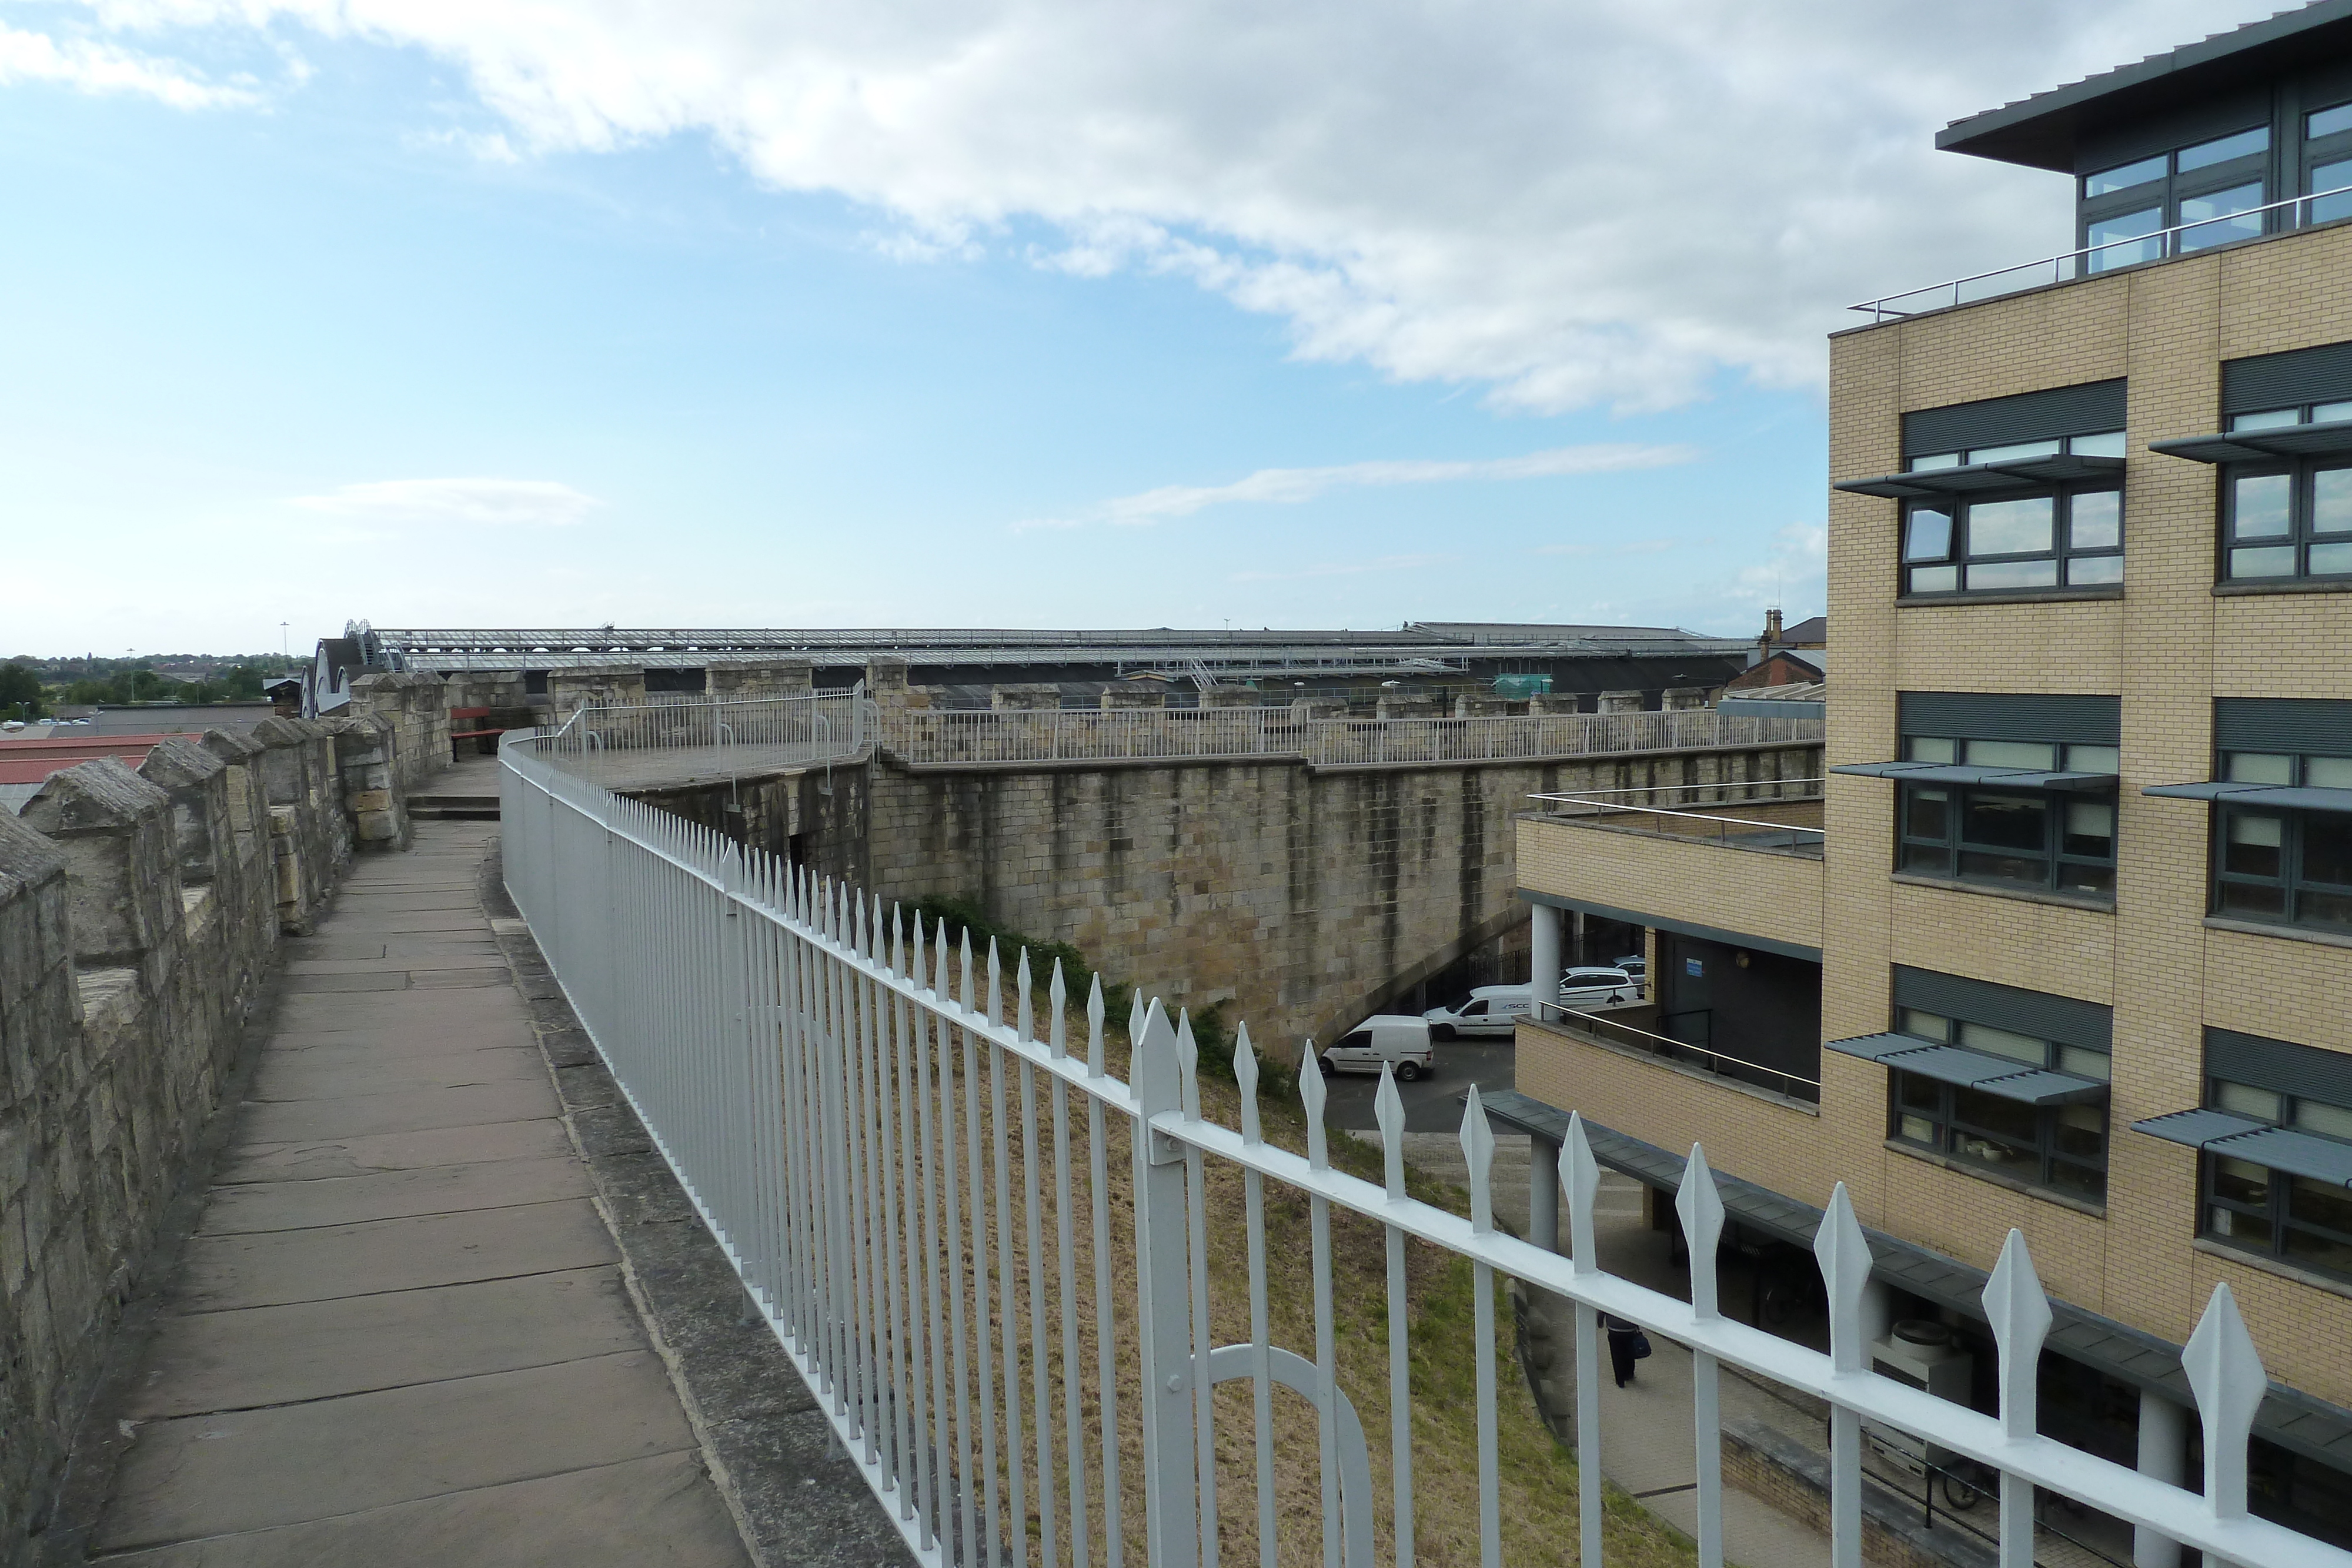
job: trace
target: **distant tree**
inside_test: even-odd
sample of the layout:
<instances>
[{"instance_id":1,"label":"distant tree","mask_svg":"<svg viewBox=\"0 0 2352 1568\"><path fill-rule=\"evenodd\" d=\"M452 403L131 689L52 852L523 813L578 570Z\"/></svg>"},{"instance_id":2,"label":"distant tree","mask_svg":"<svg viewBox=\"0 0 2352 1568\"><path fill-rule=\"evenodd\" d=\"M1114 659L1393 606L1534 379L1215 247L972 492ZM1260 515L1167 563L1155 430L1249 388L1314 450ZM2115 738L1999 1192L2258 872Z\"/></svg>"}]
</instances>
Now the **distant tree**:
<instances>
[{"instance_id":1,"label":"distant tree","mask_svg":"<svg viewBox=\"0 0 2352 1568\"><path fill-rule=\"evenodd\" d=\"M19 663L14 661L0 665L0 719L33 720L46 713L45 693L37 675Z\"/></svg>"}]
</instances>

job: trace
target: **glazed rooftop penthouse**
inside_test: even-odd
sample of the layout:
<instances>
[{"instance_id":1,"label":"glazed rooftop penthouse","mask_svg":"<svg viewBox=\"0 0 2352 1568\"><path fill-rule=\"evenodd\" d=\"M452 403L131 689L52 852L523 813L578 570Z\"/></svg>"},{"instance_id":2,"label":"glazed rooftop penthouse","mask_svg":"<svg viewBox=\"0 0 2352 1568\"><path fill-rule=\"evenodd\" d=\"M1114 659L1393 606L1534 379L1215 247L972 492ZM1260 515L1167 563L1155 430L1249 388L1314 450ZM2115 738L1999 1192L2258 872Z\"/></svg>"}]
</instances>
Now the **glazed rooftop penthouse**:
<instances>
[{"instance_id":1,"label":"glazed rooftop penthouse","mask_svg":"<svg viewBox=\"0 0 2352 1568\"><path fill-rule=\"evenodd\" d=\"M2072 247L2045 257L1866 301L1853 308L1880 319L1917 313L2352 219L2352 0L2325 0L1952 123L1936 138L1939 149L2068 174L2076 182L2075 233Z\"/></svg>"}]
</instances>

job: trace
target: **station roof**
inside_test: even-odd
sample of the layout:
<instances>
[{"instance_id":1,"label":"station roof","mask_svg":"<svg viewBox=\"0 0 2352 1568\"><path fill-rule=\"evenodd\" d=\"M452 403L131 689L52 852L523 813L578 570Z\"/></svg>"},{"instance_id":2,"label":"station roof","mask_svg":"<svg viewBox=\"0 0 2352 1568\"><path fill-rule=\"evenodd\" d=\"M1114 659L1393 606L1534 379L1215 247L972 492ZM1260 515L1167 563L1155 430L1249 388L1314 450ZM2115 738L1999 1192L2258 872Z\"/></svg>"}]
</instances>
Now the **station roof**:
<instances>
[{"instance_id":1,"label":"station roof","mask_svg":"<svg viewBox=\"0 0 2352 1568\"><path fill-rule=\"evenodd\" d=\"M1495 658L1611 659L1721 655L1745 652L1748 640L1712 637L1668 627L1429 622L1389 630L1083 630L896 628L862 630L667 628L369 629L378 666L425 671L572 668L612 664L688 667L769 657L803 658L818 664L855 664L875 655L897 656L917 665L1100 664L1186 672L1197 665L1222 674L1307 670L1432 675L1464 670L1472 660Z\"/></svg>"},{"instance_id":2,"label":"station roof","mask_svg":"<svg viewBox=\"0 0 2352 1568\"><path fill-rule=\"evenodd\" d=\"M2059 172L2074 172L2076 146L2084 139L2108 127L2143 120L2255 84L2299 73L2331 57L2352 54L2352 0L2320 0L1951 123L1936 137L1941 150Z\"/></svg>"}]
</instances>

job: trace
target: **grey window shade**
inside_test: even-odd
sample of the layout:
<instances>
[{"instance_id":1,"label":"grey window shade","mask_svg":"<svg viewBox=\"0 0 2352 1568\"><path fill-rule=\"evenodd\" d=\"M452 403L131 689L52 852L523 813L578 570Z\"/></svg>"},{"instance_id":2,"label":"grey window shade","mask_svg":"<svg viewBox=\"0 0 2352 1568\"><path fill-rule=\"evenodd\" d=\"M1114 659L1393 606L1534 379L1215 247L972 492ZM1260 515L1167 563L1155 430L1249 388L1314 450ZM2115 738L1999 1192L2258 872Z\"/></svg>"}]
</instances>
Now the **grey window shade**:
<instances>
[{"instance_id":1,"label":"grey window shade","mask_svg":"<svg viewBox=\"0 0 2352 1568\"><path fill-rule=\"evenodd\" d=\"M1895 1004L2053 1041L2103 1051L2111 1051L2111 1009L2100 1004L1897 965L1893 968Z\"/></svg>"},{"instance_id":2,"label":"grey window shade","mask_svg":"<svg viewBox=\"0 0 2352 1568\"><path fill-rule=\"evenodd\" d=\"M1902 735L1982 739L2114 746L2120 744L2120 700L2111 695L1906 692L1899 694L1899 730Z\"/></svg>"},{"instance_id":3,"label":"grey window shade","mask_svg":"<svg viewBox=\"0 0 2352 1568\"><path fill-rule=\"evenodd\" d=\"M1905 457L2125 429L2127 382L2118 379L1910 413L1903 415L1902 445Z\"/></svg>"},{"instance_id":4,"label":"grey window shade","mask_svg":"<svg viewBox=\"0 0 2352 1568\"><path fill-rule=\"evenodd\" d=\"M2352 702L2306 698L2216 698L2214 712L2215 745L2217 750L2352 757Z\"/></svg>"},{"instance_id":5,"label":"grey window shade","mask_svg":"<svg viewBox=\"0 0 2352 1568\"><path fill-rule=\"evenodd\" d=\"M2205 1070L2208 1075L2352 1109L2352 1055L2210 1027L2205 1031Z\"/></svg>"},{"instance_id":6,"label":"grey window shade","mask_svg":"<svg viewBox=\"0 0 2352 1568\"><path fill-rule=\"evenodd\" d=\"M2222 364L2222 415L2312 402L2352 399L2352 341L2226 361Z\"/></svg>"}]
</instances>

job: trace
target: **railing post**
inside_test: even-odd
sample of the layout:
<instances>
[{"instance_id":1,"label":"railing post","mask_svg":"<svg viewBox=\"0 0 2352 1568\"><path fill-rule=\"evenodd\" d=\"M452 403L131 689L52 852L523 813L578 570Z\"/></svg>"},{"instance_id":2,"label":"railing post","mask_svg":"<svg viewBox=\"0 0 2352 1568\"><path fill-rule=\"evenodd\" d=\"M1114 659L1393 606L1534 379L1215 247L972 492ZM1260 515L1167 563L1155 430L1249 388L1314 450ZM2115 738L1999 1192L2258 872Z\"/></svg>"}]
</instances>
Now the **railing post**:
<instances>
[{"instance_id":1,"label":"railing post","mask_svg":"<svg viewBox=\"0 0 2352 1568\"><path fill-rule=\"evenodd\" d=\"M1156 998L1134 1043L1131 1064L1138 1109L1130 1137L1134 1174L1138 1311L1147 1521L1150 1568L1189 1568L1198 1562L1199 1522L1195 1488L1189 1307L1187 1196L1182 1149L1161 1141L1148 1126L1151 1116L1182 1111L1182 1099L1174 1032Z\"/></svg>"}]
</instances>

